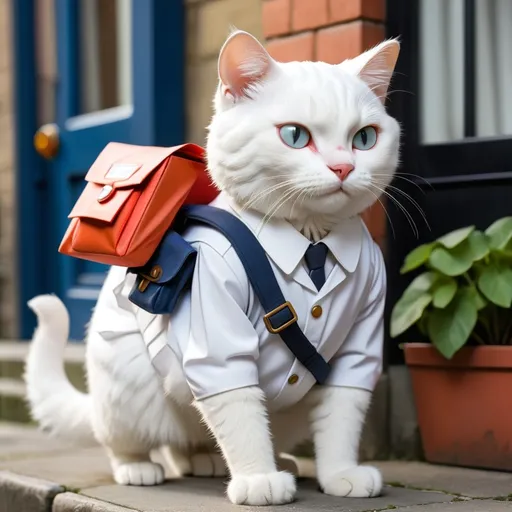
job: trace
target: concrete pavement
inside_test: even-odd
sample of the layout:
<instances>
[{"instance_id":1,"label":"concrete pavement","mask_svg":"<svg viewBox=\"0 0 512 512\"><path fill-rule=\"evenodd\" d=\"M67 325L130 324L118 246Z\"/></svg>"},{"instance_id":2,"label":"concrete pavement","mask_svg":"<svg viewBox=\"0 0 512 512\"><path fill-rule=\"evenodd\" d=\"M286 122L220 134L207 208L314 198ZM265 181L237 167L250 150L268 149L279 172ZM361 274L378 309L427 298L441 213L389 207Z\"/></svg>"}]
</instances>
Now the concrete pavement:
<instances>
[{"instance_id":1,"label":"concrete pavement","mask_svg":"<svg viewBox=\"0 0 512 512\"><path fill-rule=\"evenodd\" d=\"M381 497L370 499L343 499L326 496L318 492L314 480L299 479L299 492L296 502L287 506L262 508L255 507L238 507L230 504L224 496L225 482L221 479L169 479L165 485L150 488L122 487L113 483L106 457L100 448L79 448L55 441L31 427L12 424L0 424L0 512L216 512L246 511L291 512L356 512L388 510L407 512L433 512L442 511L465 512L490 512L512 510L512 474L429 465L424 463L389 461L375 463L382 471L387 484Z\"/></svg>"}]
</instances>

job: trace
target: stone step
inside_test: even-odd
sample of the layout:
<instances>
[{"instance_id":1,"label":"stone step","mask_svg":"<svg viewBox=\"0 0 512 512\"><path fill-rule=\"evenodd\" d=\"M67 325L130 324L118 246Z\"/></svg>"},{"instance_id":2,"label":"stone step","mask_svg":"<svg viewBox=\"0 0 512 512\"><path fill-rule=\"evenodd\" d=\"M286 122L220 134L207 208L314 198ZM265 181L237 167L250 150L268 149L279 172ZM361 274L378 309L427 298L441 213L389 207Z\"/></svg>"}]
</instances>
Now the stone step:
<instances>
[{"instance_id":1,"label":"stone step","mask_svg":"<svg viewBox=\"0 0 512 512\"><path fill-rule=\"evenodd\" d=\"M25 360L28 353L29 343L22 341L0 341L0 420L19 422L31 422L25 400L25 386L23 382L23 376ZM77 343L73 344L69 343L66 347L65 354L65 369L71 382L80 390L86 390L85 377L83 367L85 355L85 345Z\"/></svg>"},{"instance_id":2,"label":"stone step","mask_svg":"<svg viewBox=\"0 0 512 512\"><path fill-rule=\"evenodd\" d=\"M22 422L26 423L31 421L30 416L25 401L25 385L22 380L3 377L0 377L0 416L1 420Z\"/></svg>"}]
</instances>

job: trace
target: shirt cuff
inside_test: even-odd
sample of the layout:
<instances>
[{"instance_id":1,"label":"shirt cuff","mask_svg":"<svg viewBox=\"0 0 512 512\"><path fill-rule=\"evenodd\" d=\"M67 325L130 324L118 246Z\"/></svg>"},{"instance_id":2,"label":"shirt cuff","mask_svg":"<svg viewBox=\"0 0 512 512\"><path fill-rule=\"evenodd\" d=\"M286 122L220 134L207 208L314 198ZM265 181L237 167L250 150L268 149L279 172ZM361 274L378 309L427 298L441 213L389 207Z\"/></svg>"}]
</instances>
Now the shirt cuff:
<instances>
[{"instance_id":1,"label":"shirt cuff","mask_svg":"<svg viewBox=\"0 0 512 512\"><path fill-rule=\"evenodd\" d=\"M237 389L259 385L259 379L257 365L253 362L249 362L237 361L236 365L232 364L225 367L209 365L204 363L196 364L187 361L184 366L185 376L194 397L198 401L223 393Z\"/></svg>"},{"instance_id":2,"label":"shirt cuff","mask_svg":"<svg viewBox=\"0 0 512 512\"><path fill-rule=\"evenodd\" d=\"M361 355L345 355L336 360L332 365L331 372L325 384L329 386L359 388L373 392L378 381L382 373L382 360L369 357L361 358Z\"/></svg>"}]
</instances>

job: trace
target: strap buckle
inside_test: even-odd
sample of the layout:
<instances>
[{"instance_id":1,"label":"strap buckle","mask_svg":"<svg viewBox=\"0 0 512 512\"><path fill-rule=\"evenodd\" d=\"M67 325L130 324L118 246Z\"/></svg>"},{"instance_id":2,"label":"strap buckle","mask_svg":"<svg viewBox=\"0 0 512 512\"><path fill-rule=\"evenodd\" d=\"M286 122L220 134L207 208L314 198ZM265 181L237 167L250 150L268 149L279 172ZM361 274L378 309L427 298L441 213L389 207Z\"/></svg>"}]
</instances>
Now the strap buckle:
<instances>
[{"instance_id":1,"label":"strap buckle","mask_svg":"<svg viewBox=\"0 0 512 512\"><path fill-rule=\"evenodd\" d=\"M273 334L277 334L279 333L291 325L297 322L298 319L297 314L292 305L288 300L282 304L274 309L263 316L264 323L268 331ZM287 309L291 315L291 319L287 320L286 322L276 327L272 326L272 316L286 309Z\"/></svg>"},{"instance_id":2,"label":"strap buckle","mask_svg":"<svg viewBox=\"0 0 512 512\"><path fill-rule=\"evenodd\" d=\"M152 267L149 275L143 273L139 273L139 275L142 279L138 286L138 290L143 294L151 282L155 282L162 277L163 273L162 269L158 264Z\"/></svg>"}]
</instances>

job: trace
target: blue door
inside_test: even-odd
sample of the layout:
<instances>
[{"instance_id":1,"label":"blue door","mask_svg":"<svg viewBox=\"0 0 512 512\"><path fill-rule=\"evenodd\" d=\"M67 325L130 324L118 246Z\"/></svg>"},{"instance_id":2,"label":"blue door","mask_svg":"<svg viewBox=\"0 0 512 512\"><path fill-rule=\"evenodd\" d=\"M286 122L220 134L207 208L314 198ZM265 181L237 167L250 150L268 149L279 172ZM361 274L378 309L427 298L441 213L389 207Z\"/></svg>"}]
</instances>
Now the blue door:
<instances>
[{"instance_id":1,"label":"blue door","mask_svg":"<svg viewBox=\"0 0 512 512\"><path fill-rule=\"evenodd\" d=\"M56 59L55 113L53 122L42 126L35 126L41 95L35 86L36 70L37 42L32 30L38 17L37 0L16 0L13 4L16 74L17 142L20 306L20 334L24 339L31 336L34 324L33 317L25 302L38 293L55 293L64 301L70 311L72 340L81 340L108 267L61 255L56 251L69 222L68 215L85 184L84 177L89 167L107 143L111 141L153 145L173 145L182 142L184 137L183 87L184 75L184 7L179 0L53 0Z\"/></svg>"}]
</instances>

